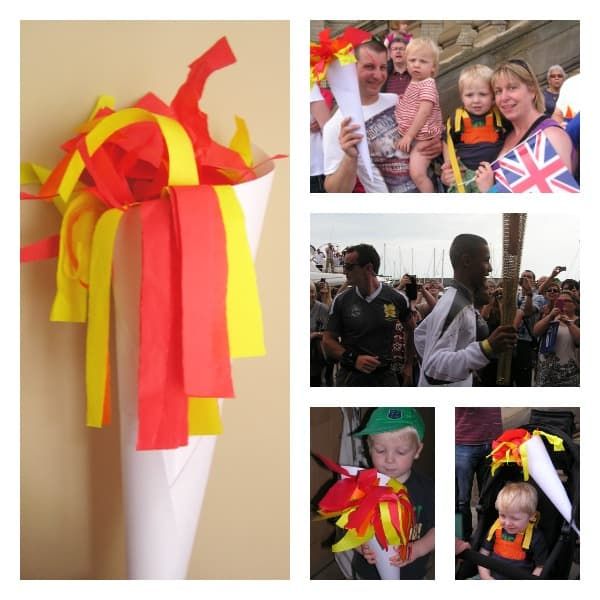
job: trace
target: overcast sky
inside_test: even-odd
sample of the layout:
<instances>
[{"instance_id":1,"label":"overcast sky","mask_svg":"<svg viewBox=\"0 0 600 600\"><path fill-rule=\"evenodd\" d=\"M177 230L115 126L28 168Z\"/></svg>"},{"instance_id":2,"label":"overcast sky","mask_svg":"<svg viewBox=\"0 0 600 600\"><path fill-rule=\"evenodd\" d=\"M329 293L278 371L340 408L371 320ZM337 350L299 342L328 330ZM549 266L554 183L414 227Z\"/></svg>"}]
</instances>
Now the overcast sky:
<instances>
[{"instance_id":1,"label":"overcast sky","mask_svg":"<svg viewBox=\"0 0 600 600\"><path fill-rule=\"evenodd\" d=\"M363 242L372 244L378 251L382 260L381 274L396 276L409 272L421 277L442 276L442 253L444 258L443 273L444 277L452 277L452 271L448 256L448 250L453 238L460 233L474 233L487 239L490 246L493 271L491 277L500 277L502 266L502 216L491 214L312 214L311 219L311 245L317 247L328 242L345 246ZM521 267L533 270L537 277L549 274L555 265L567 266L567 270L560 278L572 277L579 280L580 266L579 246L580 238L578 218L574 215L558 214L528 214Z\"/></svg>"}]
</instances>

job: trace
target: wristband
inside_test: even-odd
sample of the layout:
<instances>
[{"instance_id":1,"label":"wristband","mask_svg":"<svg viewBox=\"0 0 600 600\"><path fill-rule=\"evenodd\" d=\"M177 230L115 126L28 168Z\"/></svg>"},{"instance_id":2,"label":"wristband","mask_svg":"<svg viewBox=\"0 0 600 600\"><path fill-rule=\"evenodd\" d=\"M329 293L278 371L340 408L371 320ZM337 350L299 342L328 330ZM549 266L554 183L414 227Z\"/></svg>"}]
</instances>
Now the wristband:
<instances>
[{"instance_id":1,"label":"wristband","mask_svg":"<svg viewBox=\"0 0 600 600\"><path fill-rule=\"evenodd\" d=\"M483 352L486 356L487 358L491 358L494 354L494 352L490 343L488 339L486 338L480 342L480 346Z\"/></svg>"},{"instance_id":2,"label":"wristband","mask_svg":"<svg viewBox=\"0 0 600 600\"><path fill-rule=\"evenodd\" d=\"M340 359L340 365L346 369L351 370L355 368L355 363L357 357L354 352L350 350L346 350L342 355Z\"/></svg>"}]
</instances>

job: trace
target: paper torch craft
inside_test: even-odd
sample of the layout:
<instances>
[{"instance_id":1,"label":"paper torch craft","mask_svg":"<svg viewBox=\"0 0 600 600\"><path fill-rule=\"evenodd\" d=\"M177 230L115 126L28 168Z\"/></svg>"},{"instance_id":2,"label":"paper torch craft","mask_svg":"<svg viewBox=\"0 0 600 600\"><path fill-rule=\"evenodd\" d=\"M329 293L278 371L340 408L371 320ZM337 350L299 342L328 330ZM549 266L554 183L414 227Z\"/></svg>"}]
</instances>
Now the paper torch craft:
<instances>
[{"instance_id":1,"label":"paper torch craft","mask_svg":"<svg viewBox=\"0 0 600 600\"><path fill-rule=\"evenodd\" d=\"M364 118L358 82L354 50L357 46L371 38L370 34L355 28L347 27L341 35L332 39L330 35L330 29L324 29L319 33L318 42L310 42L310 78L311 86L327 79L329 86L343 116L351 118L353 123L360 125L359 133L363 136L358 146L359 155L371 181L373 178L371 161L369 155Z\"/></svg>"},{"instance_id":2,"label":"paper torch craft","mask_svg":"<svg viewBox=\"0 0 600 600\"><path fill-rule=\"evenodd\" d=\"M187 445L189 435L221 433L217 398L233 397L230 358L264 355L261 312L253 263L246 234L244 216L233 186L257 179L257 165L254 161L249 136L243 120L236 118L237 130L228 147L218 144L209 136L207 115L197 107L209 74L236 61L224 37L190 65L188 76L168 105L150 92L131 107L115 111L113 98L101 97L88 120L80 125L75 136L62 144L64 156L52 170L33 164L21 165L22 184L40 184L37 194L22 193L22 199L53 202L62 216L60 233L20 249L23 262L57 257L56 293L50 316L51 321L87 322L86 363L87 425L99 428L110 421L110 366L109 347L112 255L119 224L126 211L135 206L139 210L142 230L142 247L138 381L138 449L166 449Z\"/></svg>"},{"instance_id":3,"label":"paper torch craft","mask_svg":"<svg viewBox=\"0 0 600 600\"><path fill-rule=\"evenodd\" d=\"M377 552L378 546L385 551L391 550L405 560L410 556L410 536L414 523L414 510L406 488L403 484L378 472L374 468L366 469L340 466L320 455L318 457L328 469L342 476L335 482L319 503L319 514L325 518L339 517L336 522L337 526L346 531L345 535L331 548L334 553L353 549L374 539L377 542L372 549ZM379 562L377 568L381 571ZM395 566L396 572L400 570Z\"/></svg>"},{"instance_id":4,"label":"paper torch craft","mask_svg":"<svg viewBox=\"0 0 600 600\"><path fill-rule=\"evenodd\" d=\"M567 495L564 485L560 480L551 459L541 438L545 437L552 447L554 452L565 452L564 445L562 438L536 429L531 433L524 429L512 429L506 431L492 442L492 451L490 455L492 463L491 470L492 477L499 467L512 462L522 468L525 482L531 476L563 517L579 535L579 531L572 521L572 505Z\"/></svg>"}]
</instances>

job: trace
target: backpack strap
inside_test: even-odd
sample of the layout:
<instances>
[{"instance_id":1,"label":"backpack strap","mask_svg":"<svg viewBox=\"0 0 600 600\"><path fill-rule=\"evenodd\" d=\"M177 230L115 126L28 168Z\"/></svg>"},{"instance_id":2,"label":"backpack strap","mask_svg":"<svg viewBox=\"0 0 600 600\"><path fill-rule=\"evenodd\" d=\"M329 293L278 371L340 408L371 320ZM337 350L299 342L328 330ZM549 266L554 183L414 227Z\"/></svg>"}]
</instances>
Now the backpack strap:
<instances>
[{"instance_id":1,"label":"backpack strap","mask_svg":"<svg viewBox=\"0 0 600 600\"><path fill-rule=\"evenodd\" d=\"M492 109L492 112L494 116L495 124L496 128L500 130L504 128L504 127L501 114L498 108L494 105Z\"/></svg>"},{"instance_id":2,"label":"backpack strap","mask_svg":"<svg viewBox=\"0 0 600 600\"><path fill-rule=\"evenodd\" d=\"M522 545L522 549L529 550L531 544L533 533L534 527L538 524L540 517L539 511L537 511L532 517L526 527Z\"/></svg>"},{"instance_id":3,"label":"backpack strap","mask_svg":"<svg viewBox=\"0 0 600 600\"><path fill-rule=\"evenodd\" d=\"M487 535L486 538L487 541L491 541L494 536L495 532L499 529L501 529L500 519L498 517L489 530Z\"/></svg>"}]
</instances>

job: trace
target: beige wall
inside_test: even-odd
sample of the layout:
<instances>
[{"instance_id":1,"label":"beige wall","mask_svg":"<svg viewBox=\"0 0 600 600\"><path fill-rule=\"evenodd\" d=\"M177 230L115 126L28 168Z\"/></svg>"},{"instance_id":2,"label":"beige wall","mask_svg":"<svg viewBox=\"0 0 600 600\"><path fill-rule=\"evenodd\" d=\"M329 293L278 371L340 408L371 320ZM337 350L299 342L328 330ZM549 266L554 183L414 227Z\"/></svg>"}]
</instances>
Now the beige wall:
<instances>
[{"instance_id":1,"label":"beige wall","mask_svg":"<svg viewBox=\"0 0 600 600\"><path fill-rule=\"evenodd\" d=\"M118 109L129 105L150 90L169 102L187 74L187 65L225 34L239 61L209 78L201 106L209 114L212 137L226 144L233 131L233 114L245 117L254 142L270 153L289 153L289 24L283 22L23 22L21 30L21 159L52 166L60 155L58 147L91 110L99 94L115 95ZM125 578L124 536L120 478L118 423L99 431L84 427L84 325L49 323L48 316L53 296L55 260L22 266L21 280L21 578ZM189 578L289 578L289 417L288 234L289 176L287 160L279 161L257 260L259 284L266 324L267 358L237 361L234 368L237 399L227 400L224 411L225 434L220 437L191 562ZM21 243L29 243L58 230L59 218L52 207L32 202L22 208Z\"/></svg>"}]
</instances>

